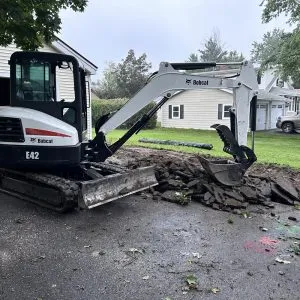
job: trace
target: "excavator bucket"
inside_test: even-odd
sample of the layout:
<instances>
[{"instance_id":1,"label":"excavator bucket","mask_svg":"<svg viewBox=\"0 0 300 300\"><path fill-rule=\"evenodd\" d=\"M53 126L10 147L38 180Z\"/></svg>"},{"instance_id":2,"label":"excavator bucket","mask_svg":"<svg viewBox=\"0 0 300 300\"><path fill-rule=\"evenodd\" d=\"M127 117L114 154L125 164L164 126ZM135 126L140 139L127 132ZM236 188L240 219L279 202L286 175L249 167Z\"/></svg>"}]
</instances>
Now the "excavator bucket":
<instances>
[{"instance_id":1,"label":"excavator bucket","mask_svg":"<svg viewBox=\"0 0 300 300\"><path fill-rule=\"evenodd\" d=\"M201 164L207 173L220 183L227 186L232 186L239 185L246 171L257 159L252 149L248 148L247 146L239 145L230 129L224 125L220 125L216 124L211 127L216 129L221 139L224 143L223 151L233 156L235 161L225 160L216 160L210 161L202 157L198 157Z\"/></svg>"},{"instance_id":2,"label":"excavator bucket","mask_svg":"<svg viewBox=\"0 0 300 300\"><path fill-rule=\"evenodd\" d=\"M200 161L202 166L207 173L216 180L220 183L227 186L234 186L239 185L244 174L244 171L242 165L238 163L232 161L226 160L216 160L210 161L202 157L198 157L199 161Z\"/></svg>"},{"instance_id":3,"label":"excavator bucket","mask_svg":"<svg viewBox=\"0 0 300 300\"><path fill-rule=\"evenodd\" d=\"M80 182L80 194L79 206L82 208L86 208L90 209L95 207L129 195L149 188L158 184L155 176L153 167L144 167L136 169L127 171L123 173L114 174L92 180Z\"/></svg>"}]
</instances>

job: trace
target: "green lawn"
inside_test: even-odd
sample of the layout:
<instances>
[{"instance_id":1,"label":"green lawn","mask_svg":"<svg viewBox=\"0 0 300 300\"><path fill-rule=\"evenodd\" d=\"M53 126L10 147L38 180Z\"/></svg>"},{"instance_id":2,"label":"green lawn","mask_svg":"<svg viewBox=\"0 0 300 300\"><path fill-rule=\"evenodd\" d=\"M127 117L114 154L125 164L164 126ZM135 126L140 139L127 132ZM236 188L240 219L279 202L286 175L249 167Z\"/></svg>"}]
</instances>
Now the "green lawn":
<instances>
[{"instance_id":1,"label":"green lawn","mask_svg":"<svg viewBox=\"0 0 300 300\"><path fill-rule=\"evenodd\" d=\"M136 146L141 146L150 148L174 150L191 153L208 154L214 156L229 156L222 151L223 145L216 131L204 130L183 129L165 128L158 128L153 130L143 130L138 134L131 137L125 145ZM300 134L284 134L280 132L273 132L269 133L261 132L257 132L255 135L255 152L258 158L258 162L265 163L274 163L284 165L288 165L295 168L300 168ZM158 145L141 143L137 139L142 138L148 138L165 139L191 142L206 143L214 145L212 150L205 150L194 148L179 146ZM109 133L107 139L109 143L114 142L126 132L125 130L114 130L113 132ZM248 145L251 145L251 139L249 134Z\"/></svg>"}]
</instances>

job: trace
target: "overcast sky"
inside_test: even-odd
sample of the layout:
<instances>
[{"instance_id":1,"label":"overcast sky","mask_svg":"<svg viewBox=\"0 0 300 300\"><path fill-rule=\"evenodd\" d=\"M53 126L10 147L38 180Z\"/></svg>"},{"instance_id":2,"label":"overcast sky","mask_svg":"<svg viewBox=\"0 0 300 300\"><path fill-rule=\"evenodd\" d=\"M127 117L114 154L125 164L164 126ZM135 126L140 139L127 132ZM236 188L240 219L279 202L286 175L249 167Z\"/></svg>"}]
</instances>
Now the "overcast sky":
<instances>
[{"instance_id":1,"label":"overcast sky","mask_svg":"<svg viewBox=\"0 0 300 300\"><path fill-rule=\"evenodd\" d=\"M153 0L149 1L143 0L90 0L84 13L75 13L69 10L61 13L63 23L60 37L67 43L98 66L97 78L106 66L106 62L111 61L118 62L125 57L129 49L134 49L137 56L145 52L149 62L153 63L153 69L157 69L160 61L179 62L185 61L192 52L196 52L210 35L214 29L218 29L222 40L228 50L236 50L243 53L248 59L250 55L252 42L261 40L264 33L276 27L289 29L283 18L276 20L269 24L261 24L262 9L259 5L262 0Z\"/></svg>"}]
</instances>

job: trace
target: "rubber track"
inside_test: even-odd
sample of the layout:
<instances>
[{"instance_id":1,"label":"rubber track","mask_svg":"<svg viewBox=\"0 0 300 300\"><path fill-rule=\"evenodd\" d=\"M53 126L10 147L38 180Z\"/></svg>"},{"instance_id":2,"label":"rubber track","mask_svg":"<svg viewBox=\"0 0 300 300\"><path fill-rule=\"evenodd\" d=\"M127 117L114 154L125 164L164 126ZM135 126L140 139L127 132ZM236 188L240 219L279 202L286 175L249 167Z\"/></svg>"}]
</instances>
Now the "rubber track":
<instances>
[{"instance_id":1,"label":"rubber track","mask_svg":"<svg viewBox=\"0 0 300 300\"><path fill-rule=\"evenodd\" d=\"M32 202L40 206L45 207L58 212L66 212L78 207L78 203L80 195L80 181L67 179L66 178L48 173L44 173L22 172L14 170L0 168L0 191L4 192L27 201ZM36 185L41 192L39 192L39 197L35 199L32 195L24 196L20 190L15 189L15 185L10 185L9 190L2 187L2 180L4 177L20 180L26 184ZM123 173L127 172L127 168L114 164L89 162L86 164L98 169L101 175L101 172L110 174ZM59 192L62 203L60 206L55 205L55 201L51 206L47 197L48 201L44 200L42 196L47 194L48 187Z\"/></svg>"},{"instance_id":2,"label":"rubber track","mask_svg":"<svg viewBox=\"0 0 300 300\"><path fill-rule=\"evenodd\" d=\"M46 173L37 173L21 172L13 170L5 169L0 169L1 182L0 187L1 191L11 195L15 196L24 200L29 201L44 207L60 212L65 212L73 209L78 206L79 190L79 185L74 181L69 180L62 177ZM40 192L38 198L35 198L29 195L24 196L20 190L19 191L14 189L14 186L10 186L9 190L2 187L2 178L10 178L20 180L26 184L36 185ZM53 189L59 192L61 198L62 204L58 207L54 202L52 206L49 202L49 197L47 202L45 199L44 201L42 196L46 193L49 188ZM45 192L42 191L44 187Z\"/></svg>"}]
</instances>

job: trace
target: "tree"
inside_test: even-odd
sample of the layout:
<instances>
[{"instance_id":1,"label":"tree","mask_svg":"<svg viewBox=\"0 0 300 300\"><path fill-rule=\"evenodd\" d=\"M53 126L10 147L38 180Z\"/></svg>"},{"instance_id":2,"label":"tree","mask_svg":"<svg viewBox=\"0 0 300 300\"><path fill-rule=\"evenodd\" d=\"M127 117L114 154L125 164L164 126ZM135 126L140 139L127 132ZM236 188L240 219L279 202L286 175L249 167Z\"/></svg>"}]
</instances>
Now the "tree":
<instances>
[{"instance_id":1,"label":"tree","mask_svg":"<svg viewBox=\"0 0 300 300\"><path fill-rule=\"evenodd\" d=\"M109 62L107 67L104 71L103 74L103 78L102 80L98 80L97 83L92 83L92 88L94 93L101 99L111 99L118 98L120 93L119 90L118 82L117 77L117 66L114 62Z\"/></svg>"},{"instance_id":2,"label":"tree","mask_svg":"<svg viewBox=\"0 0 300 300\"><path fill-rule=\"evenodd\" d=\"M214 31L208 40L205 41L204 48L198 50L200 54L199 57L201 62L220 62L224 61L225 58L228 53L224 48L223 50L224 46L221 42L220 35L217 31Z\"/></svg>"},{"instance_id":3,"label":"tree","mask_svg":"<svg viewBox=\"0 0 300 300\"><path fill-rule=\"evenodd\" d=\"M300 1L296 0L263 0L261 4L263 7L262 22L267 23L282 14L288 17L289 24L297 24L296 28L291 32L287 33L278 29L265 34L261 43L253 43L253 49L252 51L253 59L261 63L263 71L267 66L275 66L280 76L284 79L291 77L294 82L294 86L298 85L300 74L300 55L299 51L300 47L300 30L299 26L300 16Z\"/></svg>"},{"instance_id":4,"label":"tree","mask_svg":"<svg viewBox=\"0 0 300 300\"><path fill-rule=\"evenodd\" d=\"M229 51L229 53L223 58L223 62L240 62L244 60L245 60L245 58L242 53L238 53L235 49L234 51Z\"/></svg>"},{"instance_id":5,"label":"tree","mask_svg":"<svg viewBox=\"0 0 300 300\"><path fill-rule=\"evenodd\" d=\"M61 19L59 15L60 10L70 8L75 11L83 12L87 4L87 0L34 0L30 1L26 0L0 0L0 46L6 46L12 43L24 50L37 50L44 42L48 43L55 40L55 35L61 30Z\"/></svg>"},{"instance_id":6,"label":"tree","mask_svg":"<svg viewBox=\"0 0 300 300\"><path fill-rule=\"evenodd\" d=\"M135 55L134 50L130 49L128 53L126 58L122 60L122 62L118 64L117 75L117 79L119 87L120 97L131 97L144 86L148 77L148 73L152 65L146 61L147 57L145 53L136 59Z\"/></svg>"},{"instance_id":7,"label":"tree","mask_svg":"<svg viewBox=\"0 0 300 300\"><path fill-rule=\"evenodd\" d=\"M120 98L127 98L131 97L143 87L148 77L148 73L152 65L146 61L147 56L144 54L137 58L135 56L134 50L130 49L125 59L123 59L119 64L111 63L109 64L107 69L103 72L103 79L99 81L93 85L93 89L96 94L99 98L107 99Z\"/></svg>"},{"instance_id":8,"label":"tree","mask_svg":"<svg viewBox=\"0 0 300 300\"><path fill-rule=\"evenodd\" d=\"M264 6L262 17L262 22L267 23L282 14L289 17L289 22L290 24L297 23L300 21L300 1L298 0L263 0L260 6Z\"/></svg>"},{"instance_id":9,"label":"tree","mask_svg":"<svg viewBox=\"0 0 300 300\"><path fill-rule=\"evenodd\" d=\"M198 62L199 60L198 55L194 53L190 54L190 55L188 59L188 62Z\"/></svg>"},{"instance_id":10,"label":"tree","mask_svg":"<svg viewBox=\"0 0 300 300\"><path fill-rule=\"evenodd\" d=\"M253 48L251 51L252 61L259 63L261 67L261 71L264 71L269 68L280 64L280 52L282 51L283 41L286 34L283 30L279 29L274 29L273 31L265 33L262 38L262 42L255 42L252 44Z\"/></svg>"},{"instance_id":11,"label":"tree","mask_svg":"<svg viewBox=\"0 0 300 300\"><path fill-rule=\"evenodd\" d=\"M242 61L245 59L241 52L239 54L236 50L232 51L227 51L224 45L221 41L219 31L213 31L212 35L205 42L203 47L197 51L201 54L191 53L187 61L192 62L199 62L197 61L204 62L237 62ZM232 68L229 66L225 68Z\"/></svg>"}]
</instances>

